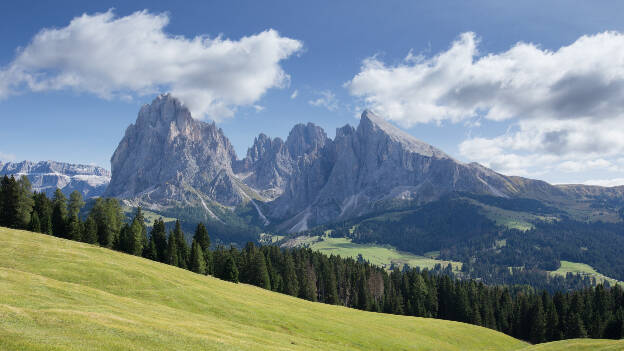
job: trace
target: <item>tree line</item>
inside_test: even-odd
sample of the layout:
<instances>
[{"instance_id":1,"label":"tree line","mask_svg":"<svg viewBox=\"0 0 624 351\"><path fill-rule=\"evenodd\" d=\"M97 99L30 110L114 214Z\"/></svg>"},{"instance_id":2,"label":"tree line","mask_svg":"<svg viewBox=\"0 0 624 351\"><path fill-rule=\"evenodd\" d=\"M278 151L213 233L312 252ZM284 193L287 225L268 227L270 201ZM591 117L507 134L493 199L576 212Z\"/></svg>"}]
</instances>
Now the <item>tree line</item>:
<instances>
[{"instance_id":1,"label":"tree line","mask_svg":"<svg viewBox=\"0 0 624 351\"><path fill-rule=\"evenodd\" d=\"M551 293L526 286L490 286L479 281L453 278L451 267L436 266L432 271L406 268L389 271L370 264L362 258L356 259L324 254L304 248L287 249L274 246L258 246L251 242L241 248L219 245L212 247L210 237L203 223L198 224L189 246L178 220L168 234L163 219L155 219L149 232L140 207L127 224L118 200L97 198L83 221L78 215L85 203L79 193L74 191L67 199L58 189L51 200L44 193L31 193L30 184L25 176L17 180L5 176L0 183L0 225L15 228L19 228L98 245L172 265L201 274L208 274L227 281L248 283L266 289L312 301L340 305L367 311L453 320L487 327L534 343L580 337L605 338L622 338L624 334L624 291L620 286L608 287L601 285L576 291Z\"/></svg>"}]
</instances>

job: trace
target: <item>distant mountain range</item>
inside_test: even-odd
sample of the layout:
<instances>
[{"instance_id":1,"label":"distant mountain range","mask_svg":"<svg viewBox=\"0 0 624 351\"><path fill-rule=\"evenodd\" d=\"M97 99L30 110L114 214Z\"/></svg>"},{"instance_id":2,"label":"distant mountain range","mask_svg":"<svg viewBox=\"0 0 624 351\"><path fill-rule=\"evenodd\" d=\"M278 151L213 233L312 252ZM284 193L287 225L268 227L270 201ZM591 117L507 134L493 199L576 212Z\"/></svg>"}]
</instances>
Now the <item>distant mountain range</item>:
<instances>
[{"instance_id":1,"label":"distant mountain range","mask_svg":"<svg viewBox=\"0 0 624 351\"><path fill-rule=\"evenodd\" d=\"M109 184L111 175L109 171L101 167L86 165L49 161L34 162L28 161L16 162L0 163L0 175L13 175L17 178L23 175L27 176L32 184L33 190L40 192L45 192L48 196L52 196L57 188L60 188L64 194L69 195L72 191L77 190L86 198L97 197L102 195Z\"/></svg>"},{"instance_id":2,"label":"distant mountain range","mask_svg":"<svg viewBox=\"0 0 624 351\"><path fill-rule=\"evenodd\" d=\"M504 198L525 198L538 200L561 209L572 216L589 217L600 212L599 219L618 218L619 205L608 207L599 204L622 202L624 187L608 188L578 185L554 186L542 181L502 175L476 163L465 164L456 160L434 147L414 138L370 111L363 112L358 128L347 125L338 129L333 140L327 137L323 129L311 123L295 125L285 141L262 134L256 137L246 156L239 160L223 131L214 124L194 120L189 111L179 100L168 94L159 96L150 104L142 107L134 124L130 125L111 159L112 178L104 195L121 198L129 205L138 205L164 213L191 213L199 220L203 218L226 224L231 222L251 224L286 232L299 232L318 225L351 219L392 209L412 207L435 201L450 193L472 193Z\"/></svg>"}]
</instances>

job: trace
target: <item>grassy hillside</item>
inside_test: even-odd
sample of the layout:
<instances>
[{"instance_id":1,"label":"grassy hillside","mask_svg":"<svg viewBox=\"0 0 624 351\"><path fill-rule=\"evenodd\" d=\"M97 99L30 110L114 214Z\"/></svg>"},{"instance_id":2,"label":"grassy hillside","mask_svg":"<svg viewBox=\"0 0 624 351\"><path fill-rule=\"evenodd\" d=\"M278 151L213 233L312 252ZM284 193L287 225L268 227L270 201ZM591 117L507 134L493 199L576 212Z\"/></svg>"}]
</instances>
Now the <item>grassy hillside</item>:
<instances>
[{"instance_id":1,"label":"grassy hillside","mask_svg":"<svg viewBox=\"0 0 624 351\"><path fill-rule=\"evenodd\" d=\"M417 255L411 253L400 251L389 245L364 244L354 243L348 238L342 238L320 237L316 236L307 238L302 244L328 255L332 254L346 257L357 258L360 253L364 259L372 263L381 267L390 267L392 263L401 267L406 263L411 267L416 267L432 269L436 264L440 264L444 267L450 263L455 270L460 270L462 264L459 262L434 259L437 255L433 254L428 257Z\"/></svg>"},{"instance_id":2,"label":"grassy hillside","mask_svg":"<svg viewBox=\"0 0 624 351\"><path fill-rule=\"evenodd\" d=\"M619 351L624 350L624 340L601 340L579 339L574 339L572 340L568 340L548 343L535 345L528 347L521 351Z\"/></svg>"},{"instance_id":3,"label":"grassy hillside","mask_svg":"<svg viewBox=\"0 0 624 351\"><path fill-rule=\"evenodd\" d=\"M455 322L372 313L306 301L241 284L233 284L136 257L88 245L28 232L0 228L0 350L79 350L92 349L121 350L134 349L157 350L169 349L184 350L252 350L269 349L292 350L517 350L526 347L525 343L492 330Z\"/></svg>"},{"instance_id":4,"label":"grassy hillside","mask_svg":"<svg viewBox=\"0 0 624 351\"><path fill-rule=\"evenodd\" d=\"M565 277L567 273L579 274L589 276L595 278L597 282L601 283L607 281L612 285L619 284L623 283L599 273L591 266L586 264L567 261L562 260L560 268L555 271L552 271L551 274L560 275Z\"/></svg>"}]
</instances>

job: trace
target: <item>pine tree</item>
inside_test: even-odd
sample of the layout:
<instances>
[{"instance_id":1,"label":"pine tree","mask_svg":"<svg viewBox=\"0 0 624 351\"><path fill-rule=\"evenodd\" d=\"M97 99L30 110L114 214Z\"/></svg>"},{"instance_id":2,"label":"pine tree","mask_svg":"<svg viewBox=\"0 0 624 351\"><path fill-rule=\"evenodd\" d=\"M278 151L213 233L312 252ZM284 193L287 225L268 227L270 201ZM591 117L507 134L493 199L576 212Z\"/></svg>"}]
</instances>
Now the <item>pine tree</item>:
<instances>
[{"instance_id":1,"label":"pine tree","mask_svg":"<svg viewBox=\"0 0 624 351\"><path fill-rule=\"evenodd\" d=\"M531 343L535 344L543 342L546 340L546 319L542 305L541 299L537 298L533 305L531 309L530 337L529 339Z\"/></svg>"},{"instance_id":2,"label":"pine tree","mask_svg":"<svg viewBox=\"0 0 624 351\"><path fill-rule=\"evenodd\" d=\"M167 244L168 244L167 251L167 263L174 266L179 266L179 258L178 253L177 240L175 235L174 232L171 232L168 239Z\"/></svg>"},{"instance_id":3,"label":"pine tree","mask_svg":"<svg viewBox=\"0 0 624 351\"><path fill-rule=\"evenodd\" d=\"M298 296L299 287L298 283L298 279L296 274L295 265L292 256L289 251L284 254L284 272L283 276L284 284L283 283L284 288L283 293L293 296Z\"/></svg>"},{"instance_id":4,"label":"pine tree","mask_svg":"<svg viewBox=\"0 0 624 351\"><path fill-rule=\"evenodd\" d=\"M566 336L565 334L566 339L584 338L588 336L584 325L579 314L575 312L571 312L568 317L566 324Z\"/></svg>"},{"instance_id":5,"label":"pine tree","mask_svg":"<svg viewBox=\"0 0 624 351\"><path fill-rule=\"evenodd\" d=\"M157 261L158 259L158 255L155 243L153 239L154 238L150 236L147 246L144 248L143 257L144 257L151 260Z\"/></svg>"},{"instance_id":6,"label":"pine tree","mask_svg":"<svg viewBox=\"0 0 624 351\"><path fill-rule=\"evenodd\" d=\"M73 240L78 241L82 241L82 235L83 229L82 224L77 214L71 216L66 226L67 234L67 238Z\"/></svg>"},{"instance_id":7,"label":"pine tree","mask_svg":"<svg viewBox=\"0 0 624 351\"><path fill-rule=\"evenodd\" d=\"M193 239L201 246L202 251L204 251L204 252L209 249L210 245L210 238L208 234L207 230L205 226L201 221L197 226Z\"/></svg>"},{"instance_id":8,"label":"pine tree","mask_svg":"<svg viewBox=\"0 0 624 351\"><path fill-rule=\"evenodd\" d=\"M192 244L191 251L191 263L190 267L191 271L201 274L206 274L206 263L203 254L201 246L198 242L194 240Z\"/></svg>"},{"instance_id":9,"label":"pine tree","mask_svg":"<svg viewBox=\"0 0 624 351\"><path fill-rule=\"evenodd\" d=\"M69 218L73 217L74 216L78 217L79 215L80 210L84 207L85 203L83 200L82 195L76 190L74 190L70 195L68 202L68 207L69 213L68 211Z\"/></svg>"},{"instance_id":10,"label":"pine tree","mask_svg":"<svg viewBox=\"0 0 624 351\"><path fill-rule=\"evenodd\" d=\"M93 207L90 212L89 216L93 216L97 226L98 241L101 246L111 248L115 245L120 243L119 236L123 223L123 212L118 200L111 198L107 199L97 198Z\"/></svg>"},{"instance_id":11,"label":"pine tree","mask_svg":"<svg viewBox=\"0 0 624 351\"><path fill-rule=\"evenodd\" d=\"M178 261L177 265L181 268L187 269L190 259L189 248L183 233L180 222L181 221L177 220L174 228L173 233L176 243Z\"/></svg>"},{"instance_id":12,"label":"pine tree","mask_svg":"<svg viewBox=\"0 0 624 351\"><path fill-rule=\"evenodd\" d=\"M20 221L18 217L19 201L19 189L13 176L9 177L5 175L0 184L0 226L4 226L14 228L18 228L20 225Z\"/></svg>"},{"instance_id":13,"label":"pine tree","mask_svg":"<svg viewBox=\"0 0 624 351\"><path fill-rule=\"evenodd\" d=\"M271 288L271 283L268 272L264 254L260 251L257 251L252 259L251 268L251 272L250 276L251 280L251 284L258 286L265 289L270 290Z\"/></svg>"},{"instance_id":14,"label":"pine tree","mask_svg":"<svg viewBox=\"0 0 624 351\"><path fill-rule=\"evenodd\" d=\"M57 188L55 192L53 200L52 217L52 232L54 236L61 237L66 237L66 232L67 216L68 212L67 209L66 198L64 194Z\"/></svg>"},{"instance_id":15,"label":"pine tree","mask_svg":"<svg viewBox=\"0 0 624 351\"><path fill-rule=\"evenodd\" d=\"M41 233L52 234L52 226L51 222L52 206L49 199L47 198L46 194L42 192L42 193L33 193L34 204L33 211L37 213L38 215L41 226Z\"/></svg>"},{"instance_id":16,"label":"pine tree","mask_svg":"<svg viewBox=\"0 0 624 351\"><path fill-rule=\"evenodd\" d=\"M21 176L19 180L16 183L17 190L18 194L17 213L17 221L16 225L20 228L28 228L28 226L31 221L31 216L33 209L34 203L31 184L29 180L26 176Z\"/></svg>"},{"instance_id":17,"label":"pine tree","mask_svg":"<svg viewBox=\"0 0 624 351\"><path fill-rule=\"evenodd\" d=\"M142 256L144 247L147 243L147 230L144 223L142 215L139 208L129 228L127 235L126 252L133 255Z\"/></svg>"},{"instance_id":18,"label":"pine tree","mask_svg":"<svg viewBox=\"0 0 624 351\"><path fill-rule=\"evenodd\" d=\"M122 227L113 245L113 249L127 253L130 253L131 239L130 227L128 223L125 223Z\"/></svg>"},{"instance_id":19,"label":"pine tree","mask_svg":"<svg viewBox=\"0 0 624 351\"><path fill-rule=\"evenodd\" d=\"M151 230L150 235L151 240L153 240L156 252L156 260L160 262L167 263L169 258L167 251L168 246L167 237L164 221L160 218L155 220Z\"/></svg>"},{"instance_id":20,"label":"pine tree","mask_svg":"<svg viewBox=\"0 0 624 351\"><path fill-rule=\"evenodd\" d=\"M227 256L225 260L223 271L223 279L231 282L238 283L239 281L239 274L238 269L235 262L233 258L230 254L227 254Z\"/></svg>"},{"instance_id":21,"label":"pine tree","mask_svg":"<svg viewBox=\"0 0 624 351\"><path fill-rule=\"evenodd\" d=\"M97 243L98 239L97 234L97 225L93 217L94 216L88 216L84 224L84 228L83 233L82 240L87 243L93 244Z\"/></svg>"},{"instance_id":22,"label":"pine tree","mask_svg":"<svg viewBox=\"0 0 624 351\"><path fill-rule=\"evenodd\" d=\"M34 210L31 216L31 219L29 224L28 229L33 232L41 233L41 225L38 213L35 211Z\"/></svg>"}]
</instances>

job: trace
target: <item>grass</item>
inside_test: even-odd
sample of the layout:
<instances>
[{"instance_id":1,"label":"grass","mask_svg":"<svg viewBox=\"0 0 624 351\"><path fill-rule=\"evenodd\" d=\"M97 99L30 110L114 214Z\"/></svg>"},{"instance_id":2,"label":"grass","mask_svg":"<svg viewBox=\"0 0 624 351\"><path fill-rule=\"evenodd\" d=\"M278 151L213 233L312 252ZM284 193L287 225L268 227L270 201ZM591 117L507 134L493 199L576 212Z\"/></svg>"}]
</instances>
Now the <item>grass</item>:
<instances>
[{"instance_id":1,"label":"grass","mask_svg":"<svg viewBox=\"0 0 624 351\"><path fill-rule=\"evenodd\" d=\"M142 212L145 220L145 224L148 226L152 226L152 225L156 219L162 218L164 222L174 222L177 220L174 218L163 216L157 213L144 208L142 208ZM136 208L125 205L122 206L124 212L128 218L132 219L136 212Z\"/></svg>"},{"instance_id":2,"label":"grass","mask_svg":"<svg viewBox=\"0 0 624 351\"><path fill-rule=\"evenodd\" d=\"M534 345L522 350L524 351L620 351L624 350L624 340L602 340L580 339L574 339L572 340L568 340Z\"/></svg>"},{"instance_id":3,"label":"grass","mask_svg":"<svg viewBox=\"0 0 624 351\"><path fill-rule=\"evenodd\" d=\"M492 330L456 322L373 313L305 301L243 284L234 284L136 257L89 245L23 231L0 228L0 349L6 350L246 350L517 350L526 347L526 343Z\"/></svg>"},{"instance_id":4,"label":"grass","mask_svg":"<svg viewBox=\"0 0 624 351\"><path fill-rule=\"evenodd\" d=\"M363 244L353 243L350 238L312 237L305 242L310 248L324 253L328 255L332 254L347 257L357 258L360 253L363 258L376 265L388 268L393 264L402 267L405 263L412 267L416 267L432 269L436 264L440 264L444 267L450 263L456 272L461 269L461 262L439 260L435 258L440 252L428 252L425 257L397 250L393 247L388 245Z\"/></svg>"},{"instance_id":5,"label":"grass","mask_svg":"<svg viewBox=\"0 0 624 351\"><path fill-rule=\"evenodd\" d=\"M597 272L592 266L586 264L567 261L561 261L561 267L555 271L551 271L551 274L560 275L565 277L567 273L579 274L594 277L598 283L603 283L601 282L608 281L611 285L620 284L624 284L621 282Z\"/></svg>"}]
</instances>

